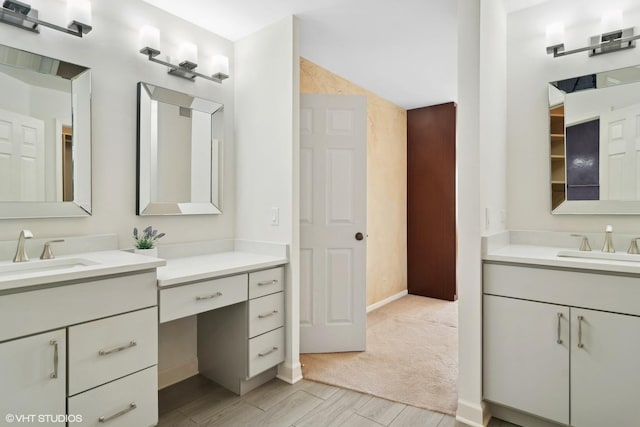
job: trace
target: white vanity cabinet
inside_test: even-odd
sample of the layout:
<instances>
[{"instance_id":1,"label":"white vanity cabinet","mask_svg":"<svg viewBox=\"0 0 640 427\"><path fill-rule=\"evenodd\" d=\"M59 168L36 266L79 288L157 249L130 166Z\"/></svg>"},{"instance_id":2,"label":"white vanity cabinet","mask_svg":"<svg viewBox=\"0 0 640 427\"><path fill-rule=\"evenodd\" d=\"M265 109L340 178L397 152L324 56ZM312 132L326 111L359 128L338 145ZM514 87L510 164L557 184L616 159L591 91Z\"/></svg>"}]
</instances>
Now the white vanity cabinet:
<instances>
[{"instance_id":1,"label":"white vanity cabinet","mask_svg":"<svg viewBox=\"0 0 640 427\"><path fill-rule=\"evenodd\" d=\"M555 305L489 295L484 295L483 339L484 347L484 376L483 391L485 399L565 424L569 424L569 308Z\"/></svg>"},{"instance_id":2,"label":"white vanity cabinet","mask_svg":"<svg viewBox=\"0 0 640 427\"><path fill-rule=\"evenodd\" d=\"M154 426L158 419L157 392L157 292L155 268L144 271L95 277L91 279L40 285L20 292L0 294L0 310L5 318L13 317L13 322L0 326L0 358L2 365L0 372L0 408L3 414L0 418L0 425L8 425L5 414L64 416L65 414L76 417L68 424L76 426L100 426L107 422L112 426ZM35 418L33 425L65 425L58 422L43 422Z\"/></svg>"},{"instance_id":3,"label":"white vanity cabinet","mask_svg":"<svg viewBox=\"0 0 640 427\"><path fill-rule=\"evenodd\" d=\"M571 308L572 336L571 361L571 425L579 427L626 426L637 426L640 422L640 393L638 389L640 382L640 317L575 308ZM582 336L580 341L579 328L582 328Z\"/></svg>"},{"instance_id":4,"label":"white vanity cabinet","mask_svg":"<svg viewBox=\"0 0 640 427\"><path fill-rule=\"evenodd\" d=\"M0 401L0 425L11 425L5 417L10 415L65 414L66 410L66 332L63 328L58 330L18 339L0 344L0 358L2 365L0 372L0 387L2 391ZM19 425L44 425L35 418L30 422L21 421Z\"/></svg>"},{"instance_id":5,"label":"white vanity cabinet","mask_svg":"<svg viewBox=\"0 0 640 427\"><path fill-rule=\"evenodd\" d=\"M637 303L640 292L640 277L525 267L518 265L486 264L484 269L483 346L483 393L486 400L562 424L578 427L636 426L640 417L640 408L637 387L640 382L640 307Z\"/></svg>"}]
</instances>

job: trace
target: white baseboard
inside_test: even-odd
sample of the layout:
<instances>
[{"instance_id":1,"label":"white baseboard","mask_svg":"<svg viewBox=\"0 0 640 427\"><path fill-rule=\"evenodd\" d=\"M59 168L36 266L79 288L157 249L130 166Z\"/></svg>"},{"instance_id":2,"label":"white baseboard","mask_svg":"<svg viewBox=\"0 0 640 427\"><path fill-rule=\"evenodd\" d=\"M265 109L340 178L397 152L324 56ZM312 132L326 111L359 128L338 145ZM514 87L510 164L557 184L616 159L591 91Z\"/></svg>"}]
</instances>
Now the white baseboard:
<instances>
[{"instance_id":1,"label":"white baseboard","mask_svg":"<svg viewBox=\"0 0 640 427\"><path fill-rule=\"evenodd\" d=\"M493 416L497 418L514 424L519 426L528 427L560 427L564 425L536 417L532 415L499 405L490 403L489 407Z\"/></svg>"},{"instance_id":2,"label":"white baseboard","mask_svg":"<svg viewBox=\"0 0 640 427\"><path fill-rule=\"evenodd\" d=\"M491 415L485 403L482 401L480 405L471 403L461 399L458 399L458 408L456 414L456 420L467 425L474 427L486 427L491 419Z\"/></svg>"},{"instance_id":3,"label":"white baseboard","mask_svg":"<svg viewBox=\"0 0 640 427\"><path fill-rule=\"evenodd\" d=\"M381 307L396 300L408 295L408 291L404 290L396 294L368 306L367 305L366 312L368 313Z\"/></svg>"},{"instance_id":4,"label":"white baseboard","mask_svg":"<svg viewBox=\"0 0 640 427\"><path fill-rule=\"evenodd\" d=\"M278 365L277 373L276 378L288 383L293 384L303 379L301 365L299 362L292 366L289 366L284 363Z\"/></svg>"},{"instance_id":5,"label":"white baseboard","mask_svg":"<svg viewBox=\"0 0 640 427\"><path fill-rule=\"evenodd\" d=\"M172 367L158 372L158 390L162 389L177 383L198 374L198 359L195 358L181 365Z\"/></svg>"}]
</instances>

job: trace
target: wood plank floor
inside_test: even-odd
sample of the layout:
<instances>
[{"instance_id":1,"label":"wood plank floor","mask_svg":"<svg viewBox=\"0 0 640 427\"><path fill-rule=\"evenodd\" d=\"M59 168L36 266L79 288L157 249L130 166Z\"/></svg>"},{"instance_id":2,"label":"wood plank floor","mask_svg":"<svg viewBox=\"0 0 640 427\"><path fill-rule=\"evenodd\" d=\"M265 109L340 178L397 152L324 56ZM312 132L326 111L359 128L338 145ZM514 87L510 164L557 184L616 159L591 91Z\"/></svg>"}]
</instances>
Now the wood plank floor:
<instances>
[{"instance_id":1,"label":"wood plank floor","mask_svg":"<svg viewBox=\"0 0 640 427\"><path fill-rule=\"evenodd\" d=\"M450 416L327 385L306 380L291 385L275 379L241 397L200 376L195 376L159 392L160 418L158 427L249 427L256 426L291 427L381 427L466 427ZM512 424L494 419L489 423L489 427L516 427Z\"/></svg>"}]
</instances>

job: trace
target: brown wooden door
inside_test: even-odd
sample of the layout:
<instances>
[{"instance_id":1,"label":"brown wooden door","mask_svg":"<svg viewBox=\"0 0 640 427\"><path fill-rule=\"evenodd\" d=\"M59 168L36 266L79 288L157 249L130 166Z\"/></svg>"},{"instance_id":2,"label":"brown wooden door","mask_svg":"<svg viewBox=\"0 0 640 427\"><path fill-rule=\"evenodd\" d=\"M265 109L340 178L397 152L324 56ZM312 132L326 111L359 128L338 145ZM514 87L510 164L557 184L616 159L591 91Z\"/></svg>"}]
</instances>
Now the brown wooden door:
<instances>
[{"instance_id":1,"label":"brown wooden door","mask_svg":"<svg viewBox=\"0 0 640 427\"><path fill-rule=\"evenodd\" d=\"M456 152L455 148L456 106L455 102L410 110L407 112L408 176L407 188L408 192L408 292L412 294L454 301L457 297L456 274Z\"/></svg>"}]
</instances>

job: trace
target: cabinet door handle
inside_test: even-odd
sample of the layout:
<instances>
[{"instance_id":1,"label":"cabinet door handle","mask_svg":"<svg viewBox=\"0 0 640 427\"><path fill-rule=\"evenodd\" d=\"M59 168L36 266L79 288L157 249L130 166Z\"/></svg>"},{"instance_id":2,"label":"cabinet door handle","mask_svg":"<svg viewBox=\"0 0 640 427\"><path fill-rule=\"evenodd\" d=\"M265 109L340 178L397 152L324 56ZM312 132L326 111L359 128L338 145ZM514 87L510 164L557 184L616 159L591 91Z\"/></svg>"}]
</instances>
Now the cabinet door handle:
<instances>
[{"instance_id":1,"label":"cabinet door handle","mask_svg":"<svg viewBox=\"0 0 640 427\"><path fill-rule=\"evenodd\" d=\"M582 325L584 318L583 316L579 316L577 317L578 321L578 342L577 347L580 348L584 348L584 344L582 341Z\"/></svg>"},{"instance_id":2,"label":"cabinet door handle","mask_svg":"<svg viewBox=\"0 0 640 427\"><path fill-rule=\"evenodd\" d=\"M49 344L53 346L54 346L54 358L53 356L54 371L50 374L50 378L53 379L59 378L58 377L59 353L58 352L58 344L57 340L50 340Z\"/></svg>"},{"instance_id":3,"label":"cabinet door handle","mask_svg":"<svg viewBox=\"0 0 640 427\"><path fill-rule=\"evenodd\" d=\"M105 423L110 421L136 409L137 407L136 403L132 402L131 402L128 407L116 413L109 416L102 416L97 419L101 423Z\"/></svg>"},{"instance_id":4,"label":"cabinet door handle","mask_svg":"<svg viewBox=\"0 0 640 427\"><path fill-rule=\"evenodd\" d=\"M266 352L262 353L258 353L259 358L260 357L264 357L271 354L279 349L277 348L279 347L275 346L273 348Z\"/></svg>"},{"instance_id":5,"label":"cabinet door handle","mask_svg":"<svg viewBox=\"0 0 640 427\"><path fill-rule=\"evenodd\" d=\"M216 292L216 293L211 295L205 296L196 296L196 301L199 301L213 299L219 297L223 295L221 292Z\"/></svg>"},{"instance_id":6,"label":"cabinet door handle","mask_svg":"<svg viewBox=\"0 0 640 427\"><path fill-rule=\"evenodd\" d=\"M111 354L125 350L137 346L137 345L136 341L130 341L128 344L114 348L110 350L101 350L98 352L99 356L103 356Z\"/></svg>"},{"instance_id":7,"label":"cabinet door handle","mask_svg":"<svg viewBox=\"0 0 640 427\"><path fill-rule=\"evenodd\" d=\"M563 342L561 338L561 319L563 318L563 314L559 312L558 314L557 312L557 344L562 344Z\"/></svg>"},{"instance_id":8,"label":"cabinet door handle","mask_svg":"<svg viewBox=\"0 0 640 427\"><path fill-rule=\"evenodd\" d=\"M274 315L278 313L278 310L274 310L271 312L267 313L258 315L258 318L261 319L267 318Z\"/></svg>"},{"instance_id":9,"label":"cabinet door handle","mask_svg":"<svg viewBox=\"0 0 640 427\"><path fill-rule=\"evenodd\" d=\"M275 279L274 280L264 281L258 283L258 286L264 286L268 285L277 284L279 280Z\"/></svg>"}]
</instances>

